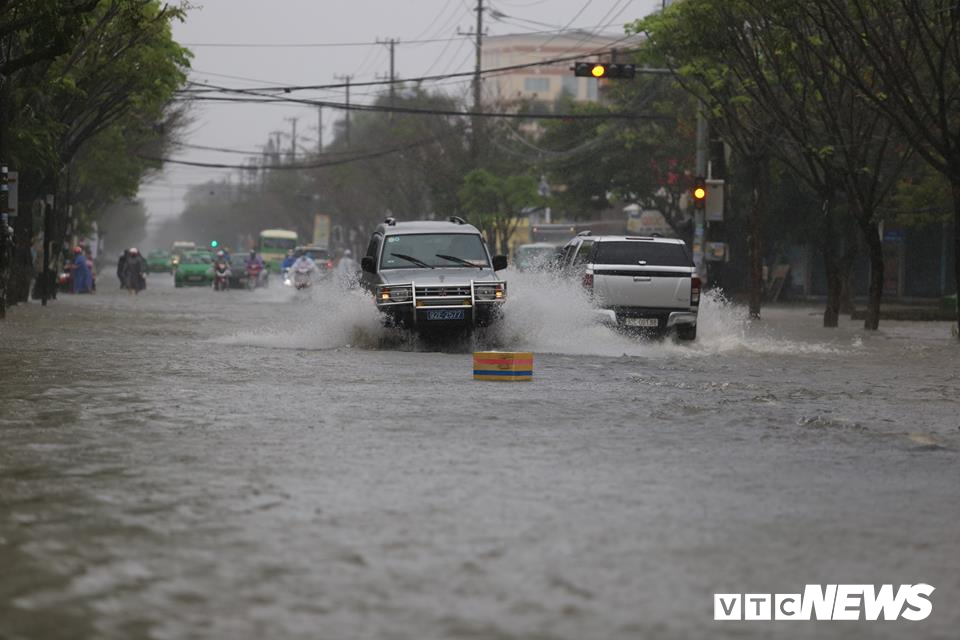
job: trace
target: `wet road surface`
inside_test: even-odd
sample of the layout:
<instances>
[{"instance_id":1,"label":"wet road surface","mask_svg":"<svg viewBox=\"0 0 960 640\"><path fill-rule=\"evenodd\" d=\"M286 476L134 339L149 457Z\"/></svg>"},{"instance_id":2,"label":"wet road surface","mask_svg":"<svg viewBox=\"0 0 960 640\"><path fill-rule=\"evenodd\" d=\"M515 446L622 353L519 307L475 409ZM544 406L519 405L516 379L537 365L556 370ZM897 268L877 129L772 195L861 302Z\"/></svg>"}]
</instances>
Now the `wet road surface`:
<instances>
[{"instance_id":1,"label":"wet road surface","mask_svg":"<svg viewBox=\"0 0 960 640\"><path fill-rule=\"evenodd\" d=\"M0 638L407 638L546 639L839 637L848 638L955 638L960 624L960 365L947 323L887 323L872 336L851 322L834 331L820 329L816 309L772 309L753 327L740 321L744 311L708 297L701 312L700 338L694 346L636 342L593 324L587 303L547 279L513 274L504 330L481 345L535 351L535 381L509 384L472 381L470 343L439 350L381 330L369 299L324 286L302 296L276 288L252 292L173 288L169 276L153 275L147 292L133 298L101 282L101 293L14 308L0 334ZM933 614L923 622L730 623L713 621L713 593L796 593L806 584L920 584L934 585Z\"/></svg>"}]
</instances>

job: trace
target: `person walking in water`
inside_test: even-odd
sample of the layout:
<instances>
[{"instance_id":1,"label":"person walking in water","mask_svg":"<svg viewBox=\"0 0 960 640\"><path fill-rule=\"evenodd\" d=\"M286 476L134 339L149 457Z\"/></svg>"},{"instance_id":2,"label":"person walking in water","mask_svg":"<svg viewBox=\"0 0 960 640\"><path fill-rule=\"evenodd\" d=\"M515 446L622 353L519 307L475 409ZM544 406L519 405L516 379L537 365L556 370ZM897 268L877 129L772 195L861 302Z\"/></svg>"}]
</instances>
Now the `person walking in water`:
<instances>
[{"instance_id":1,"label":"person walking in water","mask_svg":"<svg viewBox=\"0 0 960 640\"><path fill-rule=\"evenodd\" d=\"M137 248L131 248L127 259L124 264L123 273L124 286L128 291L129 294L138 294L140 290L145 288L145 279L147 268L146 260L140 254Z\"/></svg>"},{"instance_id":2,"label":"person walking in water","mask_svg":"<svg viewBox=\"0 0 960 640\"><path fill-rule=\"evenodd\" d=\"M125 288L125 281L124 277L125 267L126 263L129 258L129 249L125 249L123 253L118 260L117 267L117 276L120 283L120 287L121 289Z\"/></svg>"},{"instance_id":3,"label":"person walking in water","mask_svg":"<svg viewBox=\"0 0 960 640\"><path fill-rule=\"evenodd\" d=\"M80 246L76 246L73 251L74 255L71 268L73 272L73 291L75 294L86 293L90 293L92 288L92 275L89 268L86 256L84 254L83 250Z\"/></svg>"}]
</instances>

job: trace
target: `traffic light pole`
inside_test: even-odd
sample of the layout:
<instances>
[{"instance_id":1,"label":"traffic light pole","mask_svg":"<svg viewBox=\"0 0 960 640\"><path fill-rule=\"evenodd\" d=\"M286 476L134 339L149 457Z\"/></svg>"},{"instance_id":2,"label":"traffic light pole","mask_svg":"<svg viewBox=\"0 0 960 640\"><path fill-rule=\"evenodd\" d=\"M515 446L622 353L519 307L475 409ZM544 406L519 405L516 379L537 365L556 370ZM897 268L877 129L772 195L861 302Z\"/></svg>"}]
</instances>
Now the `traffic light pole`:
<instances>
[{"instance_id":1,"label":"traffic light pole","mask_svg":"<svg viewBox=\"0 0 960 640\"><path fill-rule=\"evenodd\" d=\"M704 257L704 252L706 239L705 235L705 213L703 208L694 208L694 236L692 246L693 260L698 274L702 281L706 284L706 263ZM708 125L701 106L697 111L696 150L696 175L699 179L706 176L707 168L707 147Z\"/></svg>"}]
</instances>

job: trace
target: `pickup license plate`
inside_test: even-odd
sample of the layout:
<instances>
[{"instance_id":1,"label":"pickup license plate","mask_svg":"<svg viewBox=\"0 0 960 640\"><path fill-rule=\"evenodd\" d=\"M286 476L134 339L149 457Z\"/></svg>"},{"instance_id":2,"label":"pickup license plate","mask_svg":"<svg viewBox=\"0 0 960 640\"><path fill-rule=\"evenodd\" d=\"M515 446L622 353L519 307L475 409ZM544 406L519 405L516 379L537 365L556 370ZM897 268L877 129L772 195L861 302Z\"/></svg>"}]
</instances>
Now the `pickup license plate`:
<instances>
[{"instance_id":1,"label":"pickup license plate","mask_svg":"<svg viewBox=\"0 0 960 640\"><path fill-rule=\"evenodd\" d=\"M427 312L427 320L455 321L464 319L464 309L443 309L441 310L431 310Z\"/></svg>"},{"instance_id":2,"label":"pickup license plate","mask_svg":"<svg viewBox=\"0 0 960 640\"><path fill-rule=\"evenodd\" d=\"M623 319L623 323L625 326L642 327L658 327L659 325L658 319L654 318L637 318L629 317Z\"/></svg>"}]
</instances>

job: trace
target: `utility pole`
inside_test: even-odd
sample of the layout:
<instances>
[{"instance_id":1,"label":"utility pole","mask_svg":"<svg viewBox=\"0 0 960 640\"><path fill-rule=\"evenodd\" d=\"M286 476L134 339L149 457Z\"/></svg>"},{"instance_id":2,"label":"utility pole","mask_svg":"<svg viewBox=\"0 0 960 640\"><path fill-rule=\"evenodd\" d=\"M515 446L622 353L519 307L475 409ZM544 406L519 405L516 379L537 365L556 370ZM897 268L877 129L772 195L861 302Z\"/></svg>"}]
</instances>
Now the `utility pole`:
<instances>
[{"instance_id":1,"label":"utility pole","mask_svg":"<svg viewBox=\"0 0 960 640\"><path fill-rule=\"evenodd\" d=\"M345 85L346 94L345 99L346 110L345 121L345 138L347 146L350 147L350 127L351 123L350 104L350 83L353 76L351 75L335 75L335 79L343 81Z\"/></svg>"},{"instance_id":2,"label":"utility pole","mask_svg":"<svg viewBox=\"0 0 960 640\"><path fill-rule=\"evenodd\" d=\"M323 110L322 106L318 106L318 126L317 151L318 155L323 154Z\"/></svg>"},{"instance_id":3,"label":"utility pole","mask_svg":"<svg viewBox=\"0 0 960 640\"><path fill-rule=\"evenodd\" d=\"M483 0L477 0L477 18L475 31L469 31L463 32L458 29L458 35L475 36L475 67L473 81L473 112L481 112L481 96L482 92L481 77L482 46L483 28ZM479 148L481 137L480 131L481 119L475 115L471 119L471 131L472 135L471 153L475 162L481 154Z\"/></svg>"},{"instance_id":4,"label":"utility pole","mask_svg":"<svg viewBox=\"0 0 960 640\"><path fill-rule=\"evenodd\" d=\"M389 38L391 39L381 41L380 39L376 39L378 43L387 45L389 49L390 64L389 77L389 104L392 110L395 106L395 82L396 78L395 73L395 46L398 41L394 38ZM389 121L393 119L393 112L391 111L388 116Z\"/></svg>"},{"instance_id":5,"label":"utility pole","mask_svg":"<svg viewBox=\"0 0 960 640\"><path fill-rule=\"evenodd\" d=\"M297 142L297 123L300 118L294 117L284 119L292 123L292 133L291 156L291 162L296 163Z\"/></svg>"},{"instance_id":6,"label":"utility pole","mask_svg":"<svg viewBox=\"0 0 960 640\"><path fill-rule=\"evenodd\" d=\"M703 209L695 209L694 216L693 261L698 274L705 283L706 281L706 265L704 252L706 239L705 216ZM707 141L708 131L707 122L701 106L697 113L696 146L696 177L705 179L707 170Z\"/></svg>"},{"instance_id":7,"label":"utility pole","mask_svg":"<svg viewBox=\"0 0 960 640\"><path fill-rule=\"evenodd\" d=\"M477 0L477 19L475 31L462 32L458 29L458 35L475 36L475 68L473 80L473 112L481 112L481 69L483 28L482 24L483 18L483 0ZM471 153L475 161L479 158L479 146L481 137L480 133L481 119L477 116L473 116L471 120L472 138Z\"/></svg>"}]
</instances>

